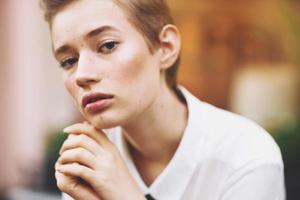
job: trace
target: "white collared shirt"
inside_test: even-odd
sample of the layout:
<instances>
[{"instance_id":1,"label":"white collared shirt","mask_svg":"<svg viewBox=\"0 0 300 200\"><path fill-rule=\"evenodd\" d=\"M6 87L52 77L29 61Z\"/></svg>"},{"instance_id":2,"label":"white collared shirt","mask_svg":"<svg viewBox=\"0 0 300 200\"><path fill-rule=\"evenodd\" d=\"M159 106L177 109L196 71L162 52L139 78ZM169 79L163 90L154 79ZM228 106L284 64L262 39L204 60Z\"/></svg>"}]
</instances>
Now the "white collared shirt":
<instances>
[{"instance_id":1,"label":"white collared shirt","mask_svg":"<svg viewBox=\"0 0 300 200\"><path fill-rule=\"evenodd\" d=\"M149 187L146 186L132 160L130 155L124 138L121 133L120 127L109 130L109 137L116 145L124 159L133 177L134 177L144 194L150 194L155 200L285 200L285 194L283 164L280 151L277 145L269 134L263 129L251 121L243 117L215 107L199 100L182 87L180 88L187 102L189 116L187 126L180 143L172 159L162 172Z\"/></svg>"}]
</instances>

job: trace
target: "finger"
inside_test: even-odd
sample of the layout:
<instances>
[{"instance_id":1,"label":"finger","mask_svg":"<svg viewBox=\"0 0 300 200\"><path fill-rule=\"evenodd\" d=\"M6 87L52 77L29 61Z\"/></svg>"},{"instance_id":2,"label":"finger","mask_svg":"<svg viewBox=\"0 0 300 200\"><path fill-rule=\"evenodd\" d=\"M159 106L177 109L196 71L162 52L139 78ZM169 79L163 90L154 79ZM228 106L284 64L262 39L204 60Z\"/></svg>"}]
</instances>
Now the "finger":
<instances>
[{"instance_id":1,"label":"finger","mask_svg":"<svg viewBox=\"0 0 300 200\"><path fill-rule=\"evenodd\" d=\"M62 165L64 164L73 163L78 163L87 167L92 168L90 169L95 169L96 163L95 165L96 158L92 153L85 149L80 147L72 149L71 149L64 151L61 155L58 160L58 163Z\"/></svg>"},{"instance_id":2,"label":"finger","mask_svg":"<svg viewBox=\"0 0 300 200\"><path fill-rule=\"evenodd\" d=\"M93 139L98 143L104 146L111 146L112 144L112 143L103 131L97 129L91 125L86 123L79 123L75 124L65 128L64 131L65 132L71 134L85 134L89 136Z\"/></svg>"},{"instance_id":3,"label":"finger","mask_svg":"<svg viewBox=\"0 0 300 200\"><path fill-rule=\"evenodd\" d=\"M110 142L110 141L106 135L103 131L97 129L91 125L86 122L82 123L77 123L65 128L64 131L65 132L67 133L78 134L81 132L85 134L90 136L90 137L94 139L101 144L103 142Z\"/></svg>"},{"instance_id":4,"label":"finger","mask_svg":"<svg viewBox=\"0 0 300 200\"><path fill-rule=\"evenodd\" d=\"M94 177L94 171L91 169L83 165L81 165L77 163L71 163L69 164L60 165L59 163L56 167L57 167L57 171L64 174L69 176L73 176L78 177L82 179L88 183L90 183L94 181L93 179Z\"/></svg>"},{"instance_id":5,"label":"finger","mask_svg":"<svg viewBox=\"0 0 300 200\"><path fill-rule=\"evenodd\" d=\"M71 134L70 134L67 140L66 139L62 146L59 153L61 155L64 151L75 148L81 147L89 151L94 155L100 154L99 153L103 150L100 144L98 144L95 140L84 134L77 135Z\"/></svg>"},{"instance_id":6,"label":"finger","mask_svg":"<svg viewBox=\"0 0 300 200\"><path fill-rule=\"evenodd\" d=\"M78 178L67 175L57 171L56 170L55 175L57 182L57 186L62 192L66 193L74 199L84 199L95 200L99 200L99 199L96 193L92 188L92 187L86 184L78 184Z\"/></svg>"}]
</instances>

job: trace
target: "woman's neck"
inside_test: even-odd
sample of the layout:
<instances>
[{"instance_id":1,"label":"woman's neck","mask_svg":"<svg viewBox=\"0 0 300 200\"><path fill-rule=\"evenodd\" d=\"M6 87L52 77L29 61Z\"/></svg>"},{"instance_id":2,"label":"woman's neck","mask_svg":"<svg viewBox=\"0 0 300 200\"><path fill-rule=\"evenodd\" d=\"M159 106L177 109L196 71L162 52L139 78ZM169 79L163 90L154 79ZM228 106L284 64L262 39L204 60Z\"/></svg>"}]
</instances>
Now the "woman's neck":
<instances>
[{"instance_id":1,"label":"woman's neck","mask_svg":"<svg viewBox=\"0 0 300 200\"><path fill-rule=\"evenodd\" d=\"M131 152L141 159L151 161L158 162L156 161L166 162L170 160L174 154L180 142L187 123L188 113L186 105L180 101L173 91L171 91L164 83L160 90L160 95L149 108L149 109L140 116L132 123L122 127L123 134L131 149Z\"/></svg>"}]
</instances>

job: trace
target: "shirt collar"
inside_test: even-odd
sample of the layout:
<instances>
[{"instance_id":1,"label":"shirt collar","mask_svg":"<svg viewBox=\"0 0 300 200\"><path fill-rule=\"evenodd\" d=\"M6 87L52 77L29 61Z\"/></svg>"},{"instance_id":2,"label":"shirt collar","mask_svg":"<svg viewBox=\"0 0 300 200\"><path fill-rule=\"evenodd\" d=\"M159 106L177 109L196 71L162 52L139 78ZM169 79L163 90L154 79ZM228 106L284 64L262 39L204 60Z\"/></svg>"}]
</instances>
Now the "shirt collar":
<instances>
[{"instance_id":1,"label":"shirt collar","mask_svg":"<svg viewBox=\"0 0 300 200\"><path fill-rule=\"evenodd\" d=\"M130 171L133 176L144 193L145 194L150 194L154 199L161 200L178 200L183 194L192 176L200 158L200 153L199 148L202 144L201 123L199 123L201 120L201 108L199 111L199 100L191 94L184 88L180 86L180 89L185 97L187 102L188 112L188 120L187 125L182 138L178 147L173 157L169 163L159 176L155 180L150 187L146 186L138 172L132 160L127 147L125 140L122 135L120 128L117 132L116 144L121 152L122 155L125 160Z\"/></svg>"}]
</instances>

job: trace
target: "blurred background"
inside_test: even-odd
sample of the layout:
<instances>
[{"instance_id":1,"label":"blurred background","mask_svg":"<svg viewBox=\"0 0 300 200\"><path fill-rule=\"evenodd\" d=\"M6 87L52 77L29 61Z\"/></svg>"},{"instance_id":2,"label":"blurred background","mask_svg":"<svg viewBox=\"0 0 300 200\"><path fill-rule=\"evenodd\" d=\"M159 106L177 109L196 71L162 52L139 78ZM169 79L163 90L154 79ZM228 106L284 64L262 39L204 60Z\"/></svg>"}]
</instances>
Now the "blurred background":
<instances>
[{"instance_id":1,"label":"blurred background","mask_svg":"<svg viewBox=\"0 0 300 200\"><path fill-rule=\"evenodd\" d=\"M285 164L286 183L288 200L300 200L300 194L300 94L299 90L300 82L300 0L170 0L168 1L183 38L182 62L179 74L179 82L201 99L217 106L243 115L254 120L270 132L281 148ZM37 0L0 0L0 7L0 133L0 200L34 200L59 199L60 195L55 185L53 165L57 158L59 148L65 136L61 132L62 128L76 121L80 118L70 98L64 89L61 77L61 70L52 56L48 26L44 20Z\"/></svg>"}]
</instances>

